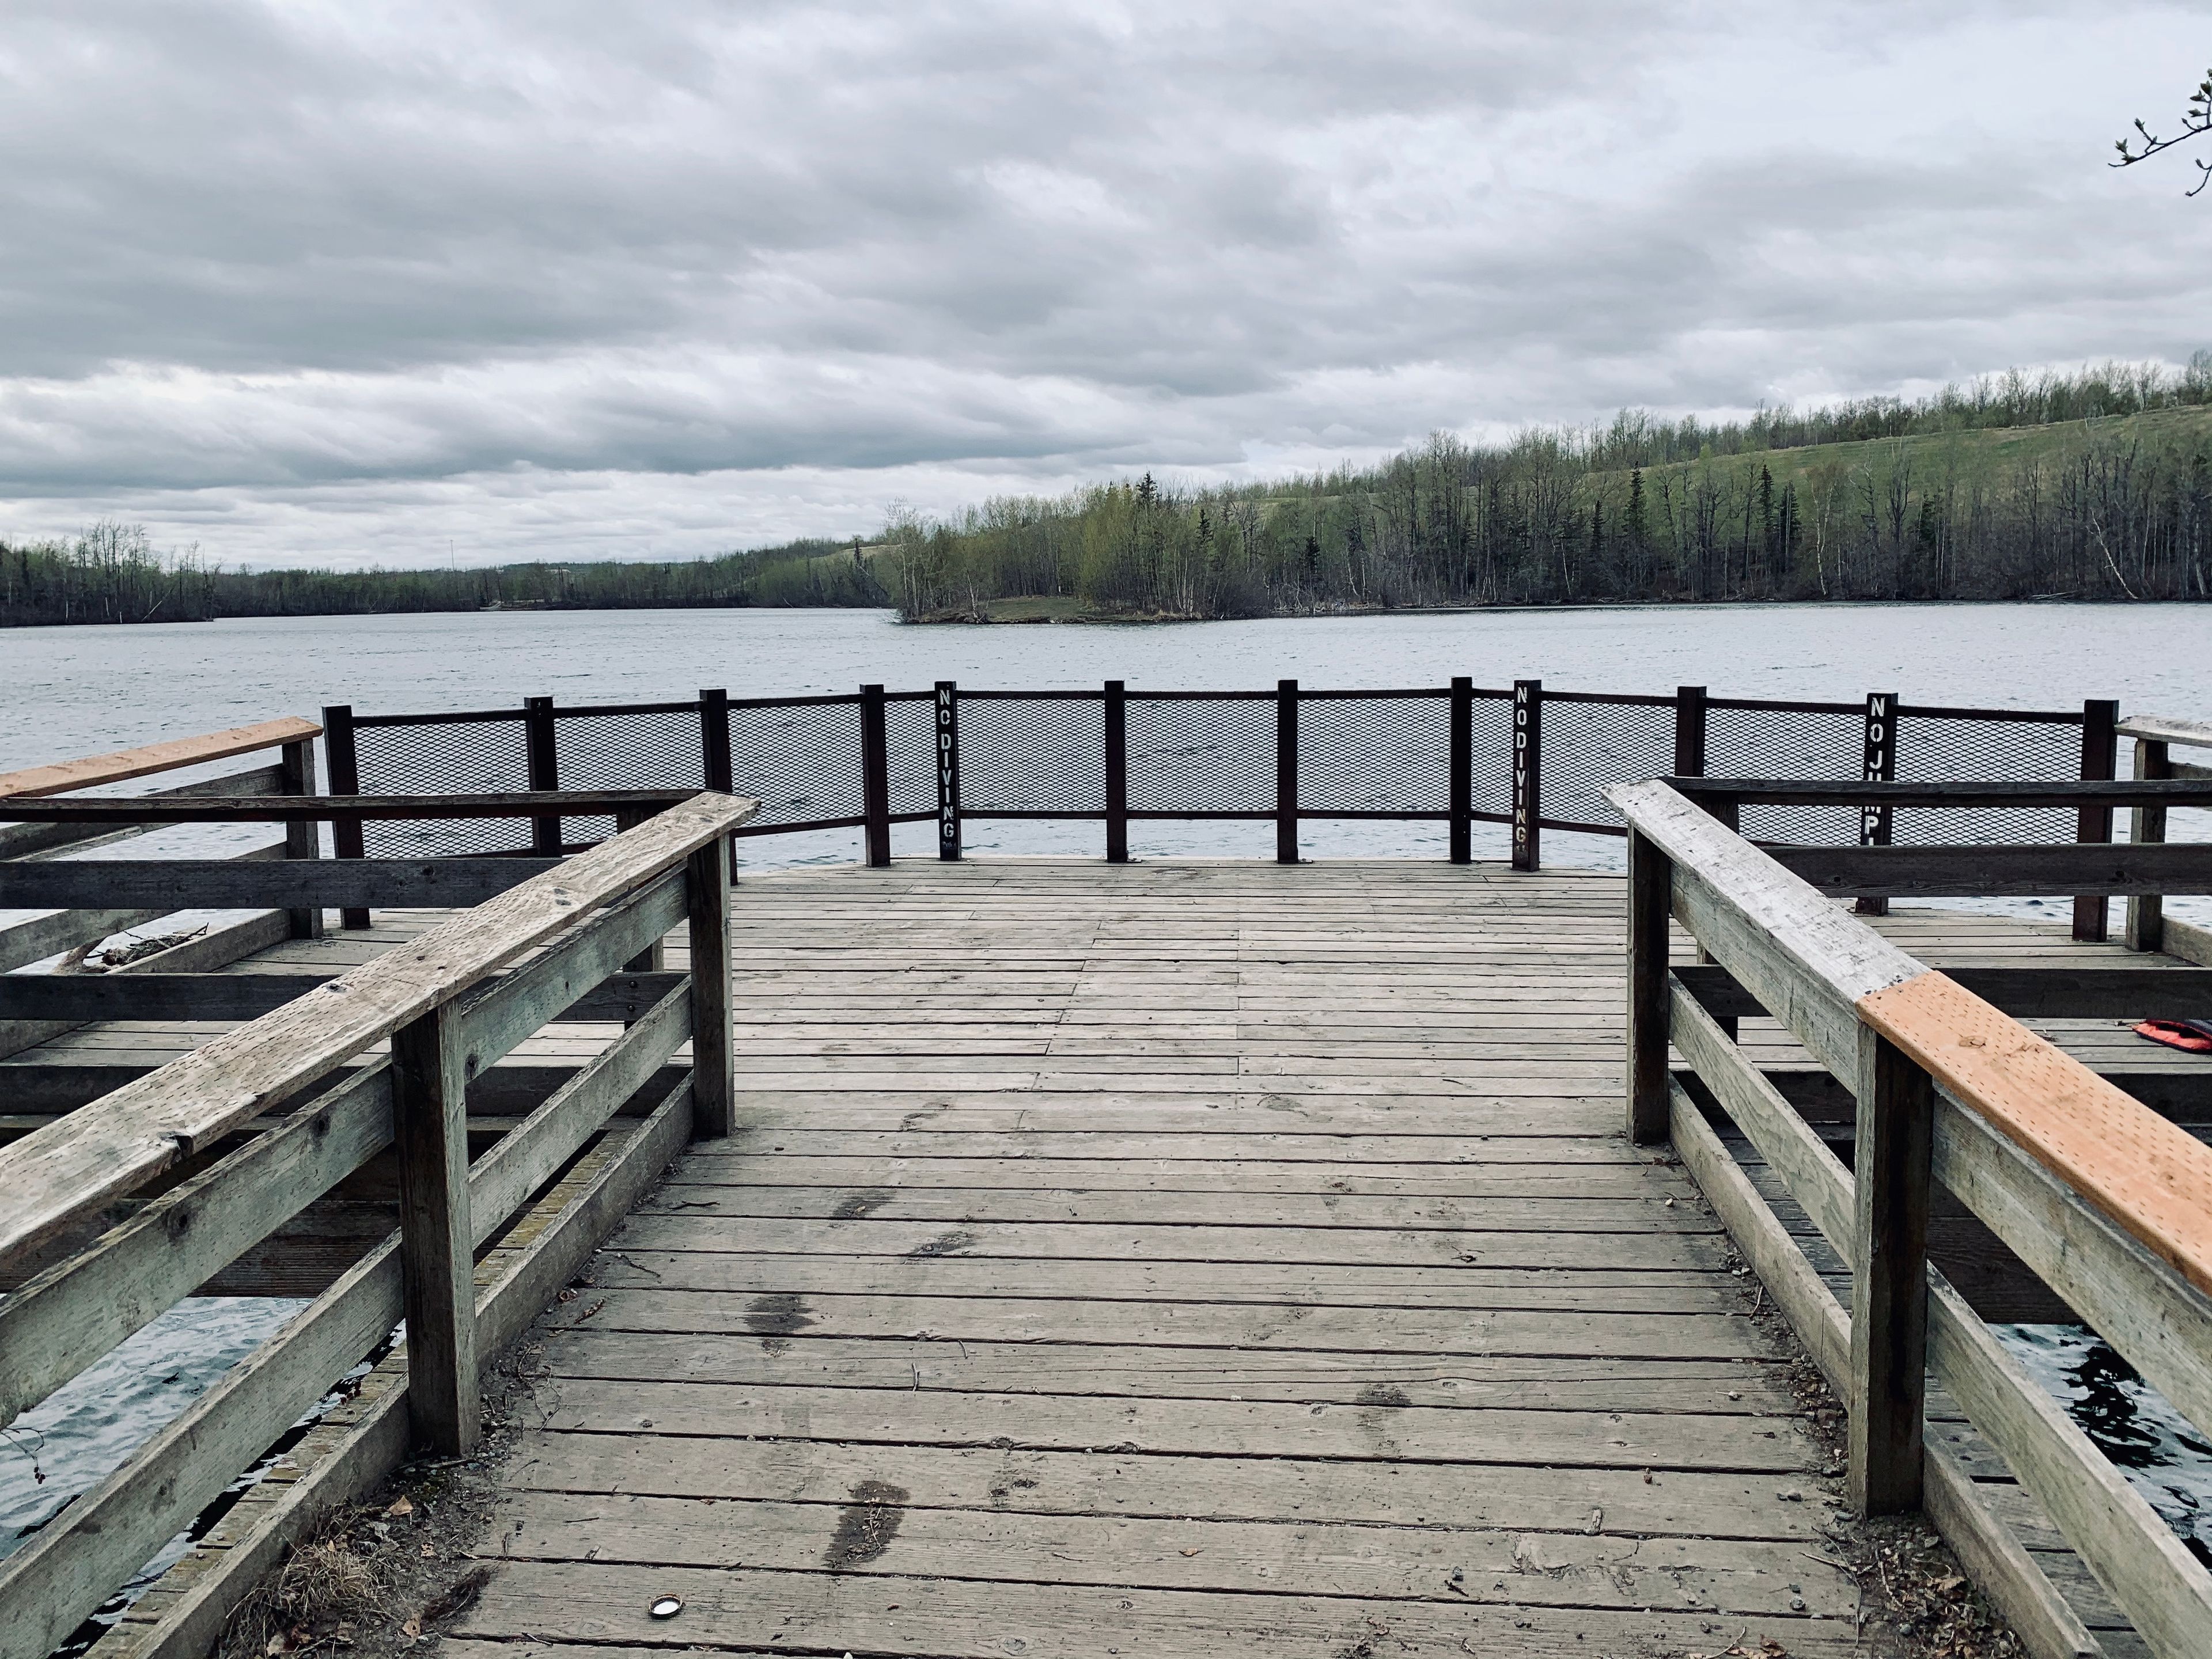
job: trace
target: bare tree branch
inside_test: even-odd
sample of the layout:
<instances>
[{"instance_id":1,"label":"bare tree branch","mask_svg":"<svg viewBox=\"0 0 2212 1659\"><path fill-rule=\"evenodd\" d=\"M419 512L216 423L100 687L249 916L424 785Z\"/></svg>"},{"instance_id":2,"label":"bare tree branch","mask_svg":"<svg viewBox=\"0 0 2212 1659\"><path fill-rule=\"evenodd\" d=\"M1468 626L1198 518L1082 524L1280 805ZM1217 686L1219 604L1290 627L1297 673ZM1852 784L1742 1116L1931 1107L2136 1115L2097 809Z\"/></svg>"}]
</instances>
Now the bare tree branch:
<instances>
[{"instance_id":1,"label":"bare tree branch","mask_svg":"<svg viewBox=\"0 0 2212 1659\"><path fill-rule=\"evenodd\" d=\"M2162 138L2152 133L2140 117L2133 124L2142 147L2134 148L2136 140L2124 136L2115 143L2119 158L2108 165L2116 167L2129 167L2212 131L2212 71L2209 71L2184 110L2182 131L2172 137ZM2197 158L2198 181L2185 194L2192 198L2203 191L2212 180L2212 162Z\"/></svg>"}]
</instances>

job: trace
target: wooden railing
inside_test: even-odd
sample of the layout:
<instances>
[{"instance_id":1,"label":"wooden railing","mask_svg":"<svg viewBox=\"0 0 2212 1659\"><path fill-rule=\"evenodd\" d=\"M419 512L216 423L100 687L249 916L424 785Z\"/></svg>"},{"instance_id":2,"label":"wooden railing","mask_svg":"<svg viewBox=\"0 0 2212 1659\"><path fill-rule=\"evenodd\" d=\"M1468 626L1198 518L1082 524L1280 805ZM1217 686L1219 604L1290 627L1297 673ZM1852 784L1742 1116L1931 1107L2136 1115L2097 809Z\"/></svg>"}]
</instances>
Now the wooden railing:
<instances>
[{"instance_id":1,"label":"wooden railing","mask_svg":"<svg viewBox=\"0 0 2212 1659\"><path fill-rule=\"evenodd\" d=\"M215 733L167 741L118 752L0 774L0 807L58 805L76 798L67 793L275 749L275 763L132 798L153 805L216 797L252 799L274 796L312 797L317 789L314 741L323 729L314 722L288 716ZM115 898L0 927L0 975L54 955L82 951L112 935L155 921L175 907L128 905ZM319 913L289 906L283 910L231 923L198 937L165 960L132 964L125 972L159 968L198 971L222 966L285 937L312 937L320 930ZM60 818L17 823L0 831L0 871L17 860L46 859L58 852L80 852L146 834L161 820L75 822ZM319 835L312 819L287 826L283 840L232 855L238 860L314 859L319 854ZM21 1051L68 1029L50 1020L20 1021L0 1013L0 1057Z\"/></svg>"},{"instance_id":2,"label":"wooden railing","mask_svg":"<svg viewBox=\"0 0 2212 1659\"><path fill-rule=\"evenodd\" d=\"M2212 781L2212 723L2142 715L2120 723L2117 732L2133 740L2135 746L2134 775L2139 780ZM2212 928L2165 916L2161 894L2131 895L2127 904L2125 939L2131 949L2168 953L2212 967ZM2140 806L2131 814L2130 841L2140 845L2164 843L2167 834L2166 805ZM2175 759L2171 750L2176 746L2204 753L2202 760Z\"/></svg>"},{"instance_id":3,"label":"wooden railing","mask_svg":"<svg viewBox=\"0 0 2212 1659\"><path fill-rule=\"evenodd\" d=\"M2019 1542L1981 1504L1966 1469L1923 1429L1925 1377L1931 1373L2010 1465L2161 1659L2212 1654L2212 1577L1926 1258L1932 1194L1951 1193L2196 1425L2212 1424L2212 1150L2095 1075L1954 977L1929 969L1834 902L1839 895L2168 892L2212 889L2212 848L1759 848L1724 823L1741 804L1770 799L1925 805L1927 789L1673 781L1620 785L1609 793L1629 824L1629 1127L1637 1142L1671 1141L1850 1413L1850 1497L1863 1514L1923 1507L2039 1659L2098 1651L2098 1644ZM1852 1166L1848 1170L1734 1040L1736 1018L1754 1011L1777 1018L1857 1100ZM2107 1012L2169 980L2166 971L2052 969L2007 969L1987 983L2024 1012ZM1706 1104L1726 1115L1850 1268L1850 1307L1844 1309L1707 1120ZM2179 781L2049 788L1951 786L1980 804L2066 805L2104 810L2212 804L2212 784ZM1670 967L1669 919L1686 928L1713 967ZM2202 975L2174 969L2202 997Z\"/></svg>"},{"instance_id":4,"label":"wooden railing","mask_svg":"<svg viewBox=\"0 0 2212 1659\"><path fill-rule=\"evenodd\" d=\"M737 699L716 689L681 702L566 707L542 696L507 708L359 715L343 704L324 709L331 787L343 793L501 786L544 793L580 781L732 788L769 803L746 836L859 828L869 864L890 863L893 826L935 820L937 855L958 860L969 820L1100 821L1109 862L1127 860L1132 825L1166 820L1273 822L1278 860L1297 861L1302 826L1324 821L1431 821L1442 826L1450 861L1471 862L1476 823L1507 825L1513 866L1538 869L1545 830L1622 835L1601 792L1613 781L1671 774L1852 778L2111 779L2118 704L2094 699L2074 709L1996 709L1910 704L1887 691L1848 703L1732 698L1687 685L1664 695L1569 691L1532 679L1486 688L1463 676L1443 684L1391 690L1314 688L1287 679L1249 690L1134 689L1116 679L1091 690L982 690L940 681L929 691L863 685L853 695ZM550 813L498 843L472 836L467 850L557 852L584 827ZM2087 809L2075 821L2045 823L2036 839L2108 841L2111 813ZM340 859L391 848L393 839L341 821L333 838ZM2077 919L2100 939L2106 908L2084 901ZM1883 817L1863 825L1864 839L1886 842L1893 826Z\"/></svg>"},{"instance_id":5,"label":"wooden railing","mask_svg":"<svg viewBox=\"0 0 2212 1659\"><path fill-rule=\"evenodd\" d=\"M0 866L0 902L80 904L122 895L133 903L471 905L409 943L335 977L161 975L131 987L191 1018L254 1011L252 1021L0 1148L0 1268L31 1258L46 1265L0 1305L0 1425L11 1420L263 1241L388 1146L397 1150L401 1228L0 1566L0 1659L41 1659L405 1320L405 1384L361 1413L340 1449L170 1616L170 1652L205 1652L233 1599L313 1511L375 1480L417 1445L460 1455L477 1441L479 1366L524 1328L689 1137L727 1135L732 1115L726 842L757 804L698 793L555 867L514 860ZM690 930L689 974L631 974L628 994L654 994L624 1030L471 1165L464 1104L471 1080L565 1010L575 1017L679 923ZM478 1288L475 1259L689 1042L689 1073L657 1100L583 1190L537 1230L496 1282ZM0 980L27 1013L101 1018L104 987ZM332 802L166 802L164 813L311 821ZM49 823L110 822L104 802L8 801L10 813L51 807Z\"/></svg>"}]
</instances>

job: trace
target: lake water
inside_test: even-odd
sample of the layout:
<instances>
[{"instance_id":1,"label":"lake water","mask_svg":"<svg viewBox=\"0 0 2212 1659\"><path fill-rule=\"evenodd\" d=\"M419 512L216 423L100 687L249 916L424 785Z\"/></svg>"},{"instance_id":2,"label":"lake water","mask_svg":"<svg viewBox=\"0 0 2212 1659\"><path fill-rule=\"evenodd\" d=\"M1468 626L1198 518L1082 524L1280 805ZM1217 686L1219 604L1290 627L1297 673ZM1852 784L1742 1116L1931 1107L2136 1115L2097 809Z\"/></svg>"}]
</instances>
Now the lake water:
<instances>
[{"instance_id":1,"label":"lake water","mask_svg":"<svg viewBox=\"0 0 2212 1659\"><path fill-rule=\"evenodd\" d=\"M848 611L507 613L272 620L0 631L0 770L349 702L362 714L513 706L530 694L574 703L687 698L708 686L743 696L848 692L866 681L914 690L948 678L975 688L1080 689L1119 678L1135 689L1261 689L1289 677L1315 689L1435 685L1464 673L1483 686L1539 677L1553 690L1655 693L1703 683L1716 695L1856 702L1871 689L1931 703L2063 708L2090 696L2118 698L2124 712L2212 720L2212 608L1963 605L1624 608L1253 621L1173 626L901 627L887 613ZM114 1392L101 1369L0 1437L0 1553L106 1474L137 1439L186 1403L292 1304L188 1304L116 1358L132 1386ZM2129 1475L2196 1546L2200 1517L2212 1516L2212 1455L2161 1401L2112 1369L2110 1352L2063 1327L2015 1331L2013 1346L2129 1465ZM1310 856L1442 856L1442 825L1312 825L1304 832ZM1103 827L978 822L968 827L971 851L1099 853ZM1137 824L1135 851L1272 854L1272 827ZM755 865L852 859L853 836L757 840L744 850ZM1617 866L1619 841L1547 834L1547 860ZM931 825L900 829L901 855L931 853ZM1499 856L1503 831L1478 825L1478 855ZM2175 914L2208 914L2200 900L2171 906ZM152 842L115 850L143 856Z\"/></svg>"},{"instance_id":2,"label":"lake water","mask_svg":"<svg viewBox=\"0 0 2212 1659\"><path fill-rule=\"evenodd\" d=\"M1262 689L1289 677L1316 689L1440 685L1459 673L1490 687L1538 677L1553 690L1659 693L1703 683L1715 694L1855 702L1870 690L1897 691L1908 702L2056 708L2114 696L2126 711L2212 717L2212 608L2174 606L1959 605L1607 608L1262 620L1157 627L1075 625L915 628L865 610L529 612L246 620L166 626L48 629L0 633L0 769L350 702L360 714L514 706L530 694L571 703L677 699L716 686L739 696L848 692L866 681L917 690L945 678L979 688L1069 689L1121 678L1135 689ZM1442 824L1308 824L1303 833L1309 856L1442 856ZM1135 851L1273 854L1270 826L1137 824ZM1103 827L978 821L967 827L972 851L1098 853ZM752 841L745 857L765 866L851 859L857 837L843 834ZM1619 841L1547 834L1547 859L1617 867ZM896 830L900 855L932 851L932 825ZM1503 827L1477 825L1477 856L1503 855Z\"/></svg>"}]
</instances>

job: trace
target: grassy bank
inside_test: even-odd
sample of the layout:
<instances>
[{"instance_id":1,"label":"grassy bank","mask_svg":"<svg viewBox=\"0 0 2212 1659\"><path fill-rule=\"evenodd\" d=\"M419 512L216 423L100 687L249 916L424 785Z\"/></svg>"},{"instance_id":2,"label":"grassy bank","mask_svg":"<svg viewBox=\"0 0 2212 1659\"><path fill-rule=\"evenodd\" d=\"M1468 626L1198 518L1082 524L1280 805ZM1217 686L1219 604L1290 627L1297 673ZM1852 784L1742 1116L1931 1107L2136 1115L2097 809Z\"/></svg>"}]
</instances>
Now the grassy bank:
<instances>
[{"instance_id":1,"label":"grassy bank","mask_svg":"<svg viewBox=\"0 0 2212 1659\"><path fill-rule=\"evenodd\" d=\"M892 527L884 574L909 618L975 617L1008 599L1068 599L1091 617L1243 616L1435 606L1814 599L2212 598L2212 365L2195 379L2138 380L2116 414L2027 422L2017 402L1940 398L1886 419L1896 430L1860 434L1850 423L1765 417L1742 426L1658 428L1629 415L1590 433L1528 432L1506 446L1482 449L1441 434L1381 466L1232 489L1181 491L1143 480L1101 485L1064 498L998 500L945 521L908 520ZM2073 382L2036 408L2083 401Z\"/></svg>"}]
</instances>

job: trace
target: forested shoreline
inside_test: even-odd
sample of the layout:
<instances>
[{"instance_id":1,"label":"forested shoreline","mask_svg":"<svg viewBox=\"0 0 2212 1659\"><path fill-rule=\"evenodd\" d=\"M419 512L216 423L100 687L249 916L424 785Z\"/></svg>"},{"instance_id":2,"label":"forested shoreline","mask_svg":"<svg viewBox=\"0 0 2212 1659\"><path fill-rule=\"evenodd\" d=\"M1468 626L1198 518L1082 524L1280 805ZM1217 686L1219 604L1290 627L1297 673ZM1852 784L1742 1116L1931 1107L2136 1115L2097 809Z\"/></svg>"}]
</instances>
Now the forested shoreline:
<instances>
[{"instance_id":1,"label":"forested shoreline","mask_svg":"<svg viewBox=\"0 0 2212 1659\"><path fill-rule=\"evenodd\" d=\"M1238 489L1183 491L1139 480L1100 485L1066 498L996 500L950 521L908 520L892 527L902 614L916 620L988 620L1013 596L1062 596L1085 615L1206 618L1428 606L1832 599L2212 599L2212 354L2199 353L2185 373L2112 368L2073 376L2002 377L1911 404L1885 399L1802 415L1778 410L1741 423L1664 425L1632 412L1586 432L1531 431L1492 448L1438 434L1379 467Z\"/></svg>"},{"instance_id":2,"label":"forested shoreline","mask_svg":"<svg viewBox=\"0 0 2212 1659\"><path fill-rule=\"evenodd\" d=\"M1527 430L1505 445L1476 446L1443 433L1377 466L1232 488L1187 490L1141 479L1099 484L1060 498L1000 498L944 520L902 514L873 542L817 540L680 562L538 562L473 569L228 571L197 556L157 553L142 527L105 522L71 539L0 544L0 625L186 621L219 617L495 610L893 605L908 621L1201 618L1450 606L1833 599L2212 599L2212 352L2199 352L2184 372L2118 364L2070 375L1996 376L1913 402L1880 398L1805 411L1764 410L1747 422L1661 422L1633 410L1584 430Z\"/></svg>"},{"instance_id":3,"label":"forested shoreline","mask_svg":"<svg viewBox=\"0 0 2212 1659\"><path fill-rule=\"evenodd\" d=\"M167 556L156 551L143 527L108 521L67 541L0 544L0 626L199 621L224 617L528 610L584 610L775 606L885 606L894 601L850 542L811 540L698 560L663 562L533 562L480 568L225 570L190 553Z\"/></svg>"}]
</instances>

